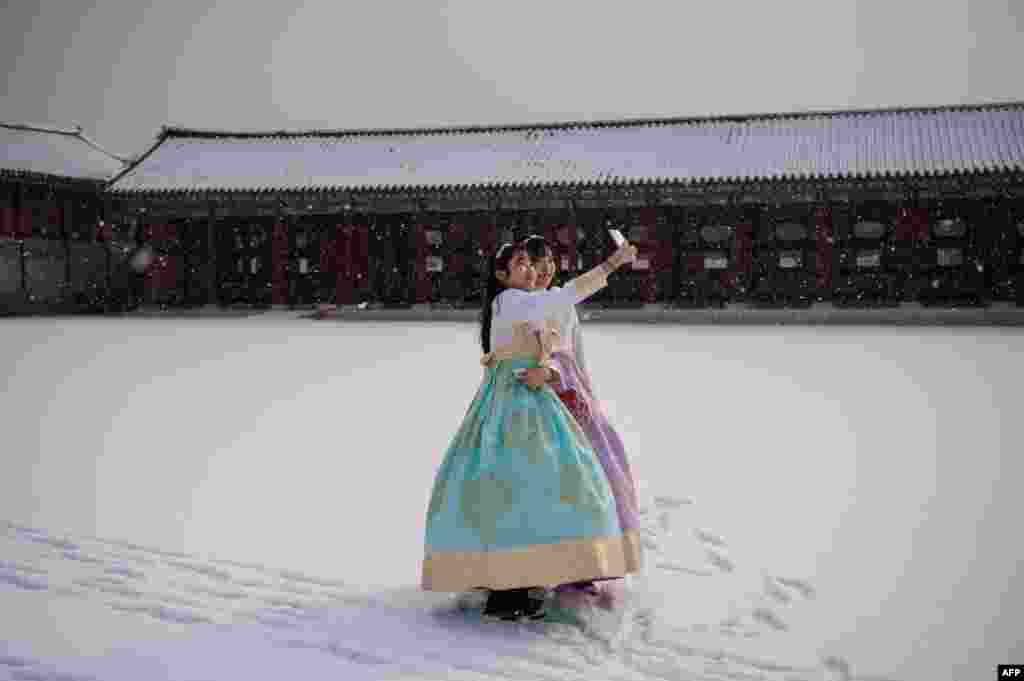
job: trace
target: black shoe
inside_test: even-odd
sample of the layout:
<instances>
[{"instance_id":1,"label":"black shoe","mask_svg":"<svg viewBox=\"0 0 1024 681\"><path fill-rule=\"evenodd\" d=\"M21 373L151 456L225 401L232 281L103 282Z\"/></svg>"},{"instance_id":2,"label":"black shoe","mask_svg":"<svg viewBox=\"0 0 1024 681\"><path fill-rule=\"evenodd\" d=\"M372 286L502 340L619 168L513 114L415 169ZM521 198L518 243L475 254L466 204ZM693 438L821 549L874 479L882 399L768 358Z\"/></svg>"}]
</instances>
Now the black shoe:
<instances>
[{"instance_id":1,"label":"black shoe","mask_svg":"<svg viewBox=\"0 0 1024 681\"><path fill-rule=\"evenodd\" d=\"M483 613L485 617L495 618L503 621L538 620L545 616L546 596L546 590L542 588L518 588L509 590L491 591Z\"/></svg>"},{"instance_id":2,"label":"black shoe","mask_svg":"<svg viewBox=\"0 0 1024 681\"><path fill-rule=\"evenodd\" d=\"M482 614L485 617L506 620L515 619L519 616L515 613L515 595L512 590L493 590L489 592L485 606Z\"/></svg>"}]
</instances>

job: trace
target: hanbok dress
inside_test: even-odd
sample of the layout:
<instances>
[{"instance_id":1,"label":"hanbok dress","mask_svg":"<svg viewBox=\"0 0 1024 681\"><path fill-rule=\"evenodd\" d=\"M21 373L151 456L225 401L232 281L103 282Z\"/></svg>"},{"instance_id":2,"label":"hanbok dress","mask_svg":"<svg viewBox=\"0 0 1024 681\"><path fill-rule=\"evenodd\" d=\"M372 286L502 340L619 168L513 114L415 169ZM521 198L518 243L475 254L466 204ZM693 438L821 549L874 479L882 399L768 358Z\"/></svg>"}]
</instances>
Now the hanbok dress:
<instances>
[{"instance_id":1,"label":"hanbok dress","mask_svg":"<svg viewBox=\"0 0 1024 681\"><path fill-rule=\"evenodd\" d=\"M428 591L462 592L480 588L498 590L540 586L551 587L571 582L619 577L627 574L628 554L613 493L605 472L579 423L550 386L534 391L518 380L515 370L538 366L542 348L538 333L545 329L545 319L565 311L608 285L603 269L595 268L555 291L530 292L508 289L494 299L490 346L499 350L492 365L485 368L484 378L438 469L427 513L421 586Z\"/></svg>"},{"instance_id":2,"label":"hanbok dress","mask_svg":"<svg viewBox=\"0 0 1024 681\"><path fill-rule=\"evenodd\" d=\"M642 566L642 549L639 536L639 509L636 485L622 439L610 422L595 392L591 378L585 363L581 326L576 307L562 308L545 320L544 328L538 334L541 347L539 361L554 370L555 379L550 385L576 419L598 457L615 499L625 552L627 573L639 572ZM492 363L504 351L498 347L480 360L485 366ZM556 287L548 290L560 290Z\"/></svg>"}]
</instances>

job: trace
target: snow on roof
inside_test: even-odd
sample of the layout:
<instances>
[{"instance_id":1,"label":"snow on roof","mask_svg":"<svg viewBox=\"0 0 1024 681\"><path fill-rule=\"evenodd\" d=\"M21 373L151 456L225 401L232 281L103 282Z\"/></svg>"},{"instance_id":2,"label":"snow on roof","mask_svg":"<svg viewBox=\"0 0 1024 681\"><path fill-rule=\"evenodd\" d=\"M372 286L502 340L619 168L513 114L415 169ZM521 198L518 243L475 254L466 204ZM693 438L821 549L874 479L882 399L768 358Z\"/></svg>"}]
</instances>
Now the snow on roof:
<instances>
[{"instance_id":1,"label":"snow on roof","mask_svg":"<svg viewBox=\"0 0 1024 681\"><path fill-rule=\"evenodd\" d=\"M775 179L890 176L1024 170L1024 103L983 106L628 121L607 121L514 126L388 130L241 132L165 128L154 147L110 186L120 192L174 192L330 189L392 189L733 181Z\"/></svg>"},{"instance_id":2,"label":"snow on roof","mask_svg":"<svg viewBox=\"0 0 1024 681\"><path fill-rule=\"evenodd\" d=\"M68 129L21 123L0 123L0 173L32 173L78 179L106 181L111 179L125 168L125 161L104 150L83 134L80 128Z\"/></svg>"}]
</instances>

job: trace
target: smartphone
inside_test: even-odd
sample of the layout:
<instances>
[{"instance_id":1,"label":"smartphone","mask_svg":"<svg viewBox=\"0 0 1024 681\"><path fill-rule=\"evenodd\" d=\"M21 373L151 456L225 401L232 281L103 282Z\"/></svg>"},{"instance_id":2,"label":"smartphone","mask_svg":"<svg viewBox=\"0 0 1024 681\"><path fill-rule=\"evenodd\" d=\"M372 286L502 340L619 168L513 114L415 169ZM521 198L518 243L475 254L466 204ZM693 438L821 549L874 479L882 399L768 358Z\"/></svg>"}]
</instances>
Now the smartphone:
<instances>
[{"instance_id":1,"label":"smartphone","mask_svg":"<svg viewBox=\"0 0 1024 681\"><path fill-rule=\"evenodd\" d=\"M625 244L625 239L623 235L620 230L616 229L607 229L612 239L615 243L616 247L620 248Z\"/></svg>"}]
</instances>

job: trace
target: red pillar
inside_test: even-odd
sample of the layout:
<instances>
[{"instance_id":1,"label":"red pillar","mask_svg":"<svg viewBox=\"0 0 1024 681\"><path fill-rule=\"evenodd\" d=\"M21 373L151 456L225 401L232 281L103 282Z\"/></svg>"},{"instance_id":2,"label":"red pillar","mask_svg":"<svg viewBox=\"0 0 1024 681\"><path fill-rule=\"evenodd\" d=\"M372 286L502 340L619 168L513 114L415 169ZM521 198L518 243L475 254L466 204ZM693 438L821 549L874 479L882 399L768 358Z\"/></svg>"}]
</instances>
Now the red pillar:
<instances>
[{"instance_id":1,"label":"red pillar","mask_svg":"<svg viewBox=\"0 0 1024 681\"><path fill-rule=\"evenodd\" d=\"M367 225L351 225L352 232L349 251L350 255L350 274L354 291L367 291L370 285L369 278L370 274L369 257L369 229Z\"/></svg>"},{"instance_id":2,"label":"red pillar","mask_svg":"<svg viewBox=\"0 0 1024 681\"><path fill-rule=\"evenodd\" d=\"M7 201L0 203L0 238L15 238L15 228L16 220L14 207Z\"/></svg>"},{"instance_id":3,"label":"red pillar","mask_svg":"<svg viewBox=\"0 0 1024 681\"><path fill-rule=\"evenodd\" d=\"M497 225L491 220L489 220L481 225L479 236L479 250L485 261L489 261L495 254L498 244Z\"/></svg>"},{"instance_id":4,"label":"red pillar","mask_svg":"<svg viewBox=\"0 0 1024 681\"><path fill-rule=\"evenodd\" d=\"M181 266L181 257L177 255L166 255L165 260L164 285L164 291L173 291L178 289L180 284Z\"/></svg>"},{"instance_id":5,"label":"red pillar","mask_svg":"<svg viewBox=\"0 0 1024 681\"><path fill-rule=\"evenodd\" d=\"M178 286L178 280L180 272L180 256L173 254L169 254L165 257L164 290L175 290ZM166 242L172 242L177 236L177 224L165 224L163 237ZM165 242L165 250L171 245Z\"/></svg>"},{"instance_id":6,"label":"red pillar","mask_svg":"<svg viewBox=\"0 0 1024 681\"><path fill-rule=\"evenodd\" d=\"M145 287L151 294L155 294L162 290L162 273L164 265L164 261L163 256L154 252L151 262L145 269L144 277ZM155 223L147 223L143 230L143 239L147 242L155 249L158 242L162 240L163 226Z\"/></svg>"},{"instance_id":7,"label":"red pillar","mask_svg":"<svg viewBox=\"0 0 1024 681\"><path fill-rule=\"evenodd\" d=\"M752 268L752 223L739 223L734 226L731 263L729 268L721 273L719 278L722 286L728 289L734 289L742 282L748 287ZM703 256L701 256L701 271L703 268Z\"/></svg>"},{"instance_id":8,"label":"red pillar","mask_svg":"<svg viewBox=\"0 0 1024 681\"><path fill-rule=\"evenodd\" d=\"M30 206L23 205L20 210L16 213L15 232L14 238L18 239L30 239L33 235L33 214Z\"/></svg>"},{"instance_id":9,"label":"red pillar","mask_svg":"<svg viewBox=\"0 0 1024 681\"><path fill-rule=\"evenodd\" d=\"M929 240L928 211L924 208L901 208L897 216L895 227L895 240L904 241L922 242Z\"/></svg>"},{"instance_id":10,"label":"red pillar","mask_svg":"<svg viewBox=\"0 0 1024 681\"><path fill-rule=\"evenodd\" d=\"M705 272L705 257L703 253L690 253L686 259L686 269L688 274L699 274Z\"/></svg>"},{"instance_id":11,"label":"red pillar","mask_svg":"<svg viewBox=\"0 0 1024 681\"><path fill-rule=\"evenodd\" d=\"M639 291L641 302L648 304L655 302L657 295L657 286L656 282L658 241L656 233L657 213L656 208L648 207L640 210L639 220L643 230L643 237L638 245L639 249L638 255L646 258L648 262L648 269L640 274Z\"/></svg>"},{"instance_id":12,"label":"red pillar","mask_svg":"<svg viewBox=\"0 0 1024 681\"><path fill-rule=\"evenodd\" d=\"M464 273L466 263L462 254L465 244L467 234L465 225L458 223L454 223L449 226L448 235L448 261L446 265L451 277L458 278Z\"/></svg>"},{"instance_id":13,"label":"red pillar","mask_svg":"<svg viewBox=\"0 0 1024 681\"><path fill-rule=\"evenodd\" d=\"M555 229L555 241L558 245L561 252L561 256L565 258L565 263L559 263L559 269L565 271L566 273L575 272L577 268L576 226L571 224L570 225L560 226Z\"/></svg>"},{"instance_id":14,"label":"red pillar","mask_svg":"<svg viewBox=\"0 0 1024 681\"><path fill-rule=\"evenodd\" d=\"M816 245L816 284L819 294L824 295L831 291L832 281L833 240L833 229L832 210L827 207L820 207L816 210L815 217Z\"/></svg>"},{"instance_id":15,"label":"red pillar","mask_svg":"<svg viewBox=\"0 0 1024 681\"><path fill-rule=\"evenodd\" d=\"M666 238L664 234L659 234L657 238L654 256L652 260L652 267L655 271L655 279L661 281L662 288L661 293L663 297L670 295L670 291L672 283L672 272L674 265L674 251L672 241L670 237Z\"/></svg>"},{"instance_id":16,"label":"red pillar","mask_svg":"<svg viewBox=\"0 0 1024 681\"><path fill-rule=\"evenodd\" d=\"M556 270L560 269L560 264L558 260L564 250L559 247L558 236L558 225L551 223L546 223L541 232L548 244L551 250L556 263Z\"/></svg>"},{"instance_id":17,"label":"red pillar","mask_svg":"<svg viewBox=\"0 0 1024 681\"><path fill-rule=\"evenodd\" d=\"M51 199L51 202L47 209L47 222L53 231L60 232L63 224L63 206L55 199ZM97 224L97 231L101 225ZM100 238L98 232L96 237Z\"/></svg>"},{"instance_id":18,"label":"red pillar","mask_svg":"<svg viewBox=\"0 0 1024 681\"><path fill-rule=\"evenodd\" d=\"M320 244L320 273L323 278L321 284L325 283L325 280L329 280L330 275L335 274L337 270L336 256L337 246L337 237L336 230L328 230Z\"/></svg>"},{"instance_id":19,"label":"red pillar","mask_svg":"<svg viewBox=\"0 0 1024 681\"><path fill-rule=\"evenodd\" d=\"M153 263L146 273L146 283L151 291L158 294L177 288L180 271L180 258L163 252L154 257ZM176 225L158 223L147 226L147 237L159 251L163 250L164 242L174 240L176 233Z\"/></svg>"},{"instance_id":20,"label":"red pillar","mask_svg":"<svg viewBox=\"0 0 1024 681\"><path fill-rule=\"evenodd\" d=\"M353 228L349 225L335 225L334 251L335 295L336 303L340 305L348 305L353 304L354 300L352 269L352 262Z\"/></svg>"},{"instance_id":21,"label":"red pillar","mask_svg":"<svg viewBox=\"0 0 1024 681\"><path fill-rule=\"evenodd\" d=\"M163 258L164 264L161 274L161 285L164 291L175 291L178 287L181 270L181 256L175 254L165 253L170 247L170 242L174 241L177 237L177 224L165 224L163 232L161 236L165 242L164 246L165 254Z\"/></svg>"},{"instance_id":22,"label":"red pillar","mask_svg":"<svg viewBox=\"0 0 1024 681\"><path fill-rule=\"evenodd\" d=\"M429 274L427 270L427 258L429 254L429 246L426 235L428 225L422 224L416 224L411 231L410 236L414 258L412 303L418 304L429 302L431 288Z\"/></svg>"},{"instance_id":23,"label":"red pillar","mask_svg":"<svg viewBox=\"0 0 1024 681\"><path fill-rule=\"evenodd\" d=\"M273 225L271 243L271 302L275 305L285 305L288 301L288 275L287 268L289 249L288 226L282 222L278 222Z\"/></svg>"}]
</instances>

